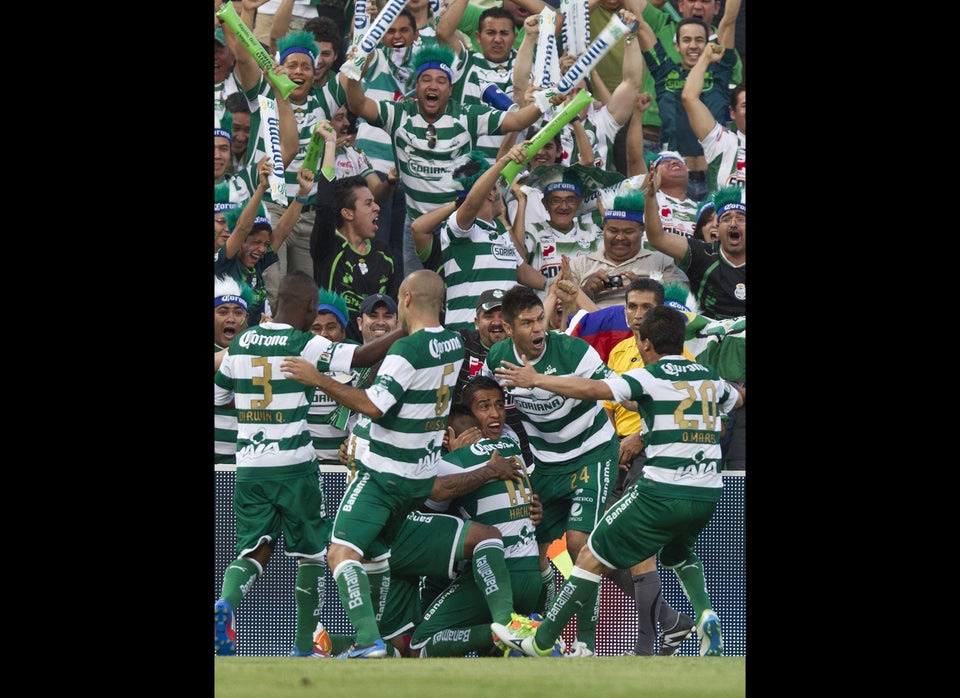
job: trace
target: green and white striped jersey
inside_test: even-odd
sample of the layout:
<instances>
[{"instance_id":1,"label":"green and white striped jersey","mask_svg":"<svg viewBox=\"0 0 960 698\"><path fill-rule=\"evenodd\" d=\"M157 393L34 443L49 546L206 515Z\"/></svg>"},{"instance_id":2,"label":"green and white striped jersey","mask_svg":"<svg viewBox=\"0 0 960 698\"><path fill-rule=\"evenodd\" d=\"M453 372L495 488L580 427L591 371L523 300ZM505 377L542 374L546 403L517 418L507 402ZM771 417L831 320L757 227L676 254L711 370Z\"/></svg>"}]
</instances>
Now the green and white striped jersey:
<instances>
[{"instance_id":1,"label":"green and white striped jersey","mask_svg":"<svg viewBox=\"0 0 960 698\"><path fill-rule=\"evenodd\" d=\"M331 71L326 82L322 85L314 85L303 104L291 104L297 122L299 135L299 148L297 154L284 172L287 196L290 201L297 196L299 185L296 174L302 165L317 122L324 119L331 119L338 109L346 103L346 96L337 79L337 74ZM261 94L272 99L278 98L269 82L261 76L261 83L245 93L251 112L251 138L255 138L255 146L247 151L251 153L249 164L255 165L266 153L265 140L261 131L261 117L258 96ZM308 194L309 204L315 203L316 183ZM269 188L264 195L263 200L273 202Z\"/></svg>"},{"instance_id":2,"label":"green and white striped jersey","mask_svg":"<svg viewBox=\"0 0 960 698\"><path fill-rule=\"evenodd\" d=\"M461 158L475 148L476 138L488 134L498 134L500 123L505 113L486 105L462 105L450 100L444 114L433 124L428 123L419 112L417 102L405 102L398 104L383 101L379 105L380 115L374 124L392 135L399 173L405 190L407 215L411 220L450 201L460 186L451 177Z\"/></svg>"},{"instance_id":3,"label":"green and white striped jersey","mask_svg":"<svg viewBox=\"0 0 960 698\"><path fill-rule=\"evenodd\" d=\"M214 463L219 464L225 463L234 464L235 462L237 431L236 409L214 406ZM225 348L214 344L215 354Z\"/></svg>"},{"instance_id":4,"label":"green and white striped jersey","mask_svg":"<svg viewBox=\"0 0 960 698\"><path fill-rule=\"evenodd\" d=\"M455 210L441 227L440 234L441 249L444 261L443 270L446 287L446 303L445 326L449 329L474 329L477 300L483 291L497 289L506 290L517 284L517 268L524 262L512 242L509 233L499 231L495 224L477 218L469 230L461 230L457 224Z\"/></svg>"},{"instance_id":5,"label":"green and white striped jersey","mask_svg":"<svg viewBox=\"0 0 960 698\"><path fill-rule=\"evenodd\" d=\"M461 73L454 85L452 101L464 104L479 104L486 105L482 98L482 92L488 85L493 84L500 88L504 93L513 98L513 66L517 51L511 51L506 61L497 63L487 60L482 53L469 51L466 47L461 47L461 56L465 57ZM483 135L477 138L476 148L483 152L491 166L496 163L497 154L505 135Z\"/></svg>"},{"instance_id":6,"label":"green and white striped jersey","mask_svg":"<svg viewBox=\"0 0 960 698\"><path fill-rule=\"evenodd\" d=\"M317 461L307 421L308 412L317 389L285 377L279 367L286 356L298 356L317 366L320 371L348 373L357 345L331 342L324 337L295 329L286 323L264 322L245 331L233 339L215 376L214 405L225 405L233 398L237 412L237 477L256 477L282 467L308 465Z\"/></svg>"},{"instance_id":7,"label":"green and white striped jersey","mask_svg":"<svg viewBox=\"0 0 960 698\"><path fill-rule=\"evenodd\" d=\"M314 394L307 417L307 421L318 459L322 462L339 464L339 448L348 435L346 425L351 413L348 408L338 403L321 390L317 389ZM327 372L326 374L346 385L355 385L364 368L355 368L346 373ZM346 338L342 343L359 345L359 343Z\"/></svg>"},{"instance_id":8,"label":"green and white striped jersey","mask_svg":"<svg viewBox=\"0 0 960 698\"><path fill-rule=\"evenodd\" d=\"M616 122L605 105L598 109L591 103L588 108L586 119L582 123L592 147L594 157L593 166L610 171L616 171L613 155L614 145L616 135L623 125ZM567 125L561 133L561 141L564 152L570 152L569 160L563 163L568 165L579 161L579 153L572 127Z\"/></svg>"},{"instance_id":9,"label":"green and white striped jersey","mask_svg":"<svg viewBox=\"0 0 960 698\"><path fill-rule=\"evenodd\" d=\"M455 385L465 356L465 347L459 334L441 326L419 330L394 342L388 350L379 369L376 381L365 393L384 415L375 420L361 413L354 428L350 446L353 458L371 470L415 480L431 479L435 477Z\"/></svg>"},{"instance_id":10,"label":"green and white striped jersey","mask_svg":"<svg viewBox=\"0 0 960 698\"><path fill-rule=\"evenodd\" d=\"M707 173L708 193L713 193L724 187L739 185L742 189L742 201L746 204L746 181L745 134L739 131L731 131L717 122L712 130L700 141L707 164Z\"/></svg>"},{"instance_id":11,"label":"green and white striped jersey","mask_svg":"<svg viewBox=\"0 0 960 698\"><path fill-rule=\"evenodd\" d=\"M668 496L718 502L722 489L722 456L720 443L721 413L731 412L739 393L725 381L713 367L688 360L679 355L663 356L654 364L604 378L613 392L613 401L636 400L641 418L646 456L642 478L663 484L658 490Z\"/></svg>"},{"instance_id":12,"label":"green and white striped jersey","mask_svg":"<svg viewBox=\"0 0 960 698\"><path fill-rule=\"evenodd\" d=\"M557 474L573 472L583 465L578 459L591 450L608 445L616 433L599 400L587 401L569 398L538 388L531 389L504 385L520 414L537 467L544 467ZM546 375L571 375L594 379L606 378L613 373L590 344L583 339L555 331L549 331L546 336L544 349L540 356L529 362L537 372ZM510 338L496 342L491 349L481 370L483 374L496 378L494 371L504 359L516 364L522 363Z\"/></svg>"},{"instance_id":13,"label":"green and white striped jersey","mask_svg":"<svg viewBox=\"0 0 960 698\"><path fill-rule=\"evenodd\" d=\"M602 220L598 211L593 211L573 218L573 227L567 232L557 230L548 221L527 224L525 236L527 259L532 267L549 279L555 278L561 272L562 262L562 255L572 258L603 250Z\"/></svg>"},{"instance_id":14,"label":"green and white striped jersey","mask_svg":"<svg viewBox=\"0 0 960 698\"><path fill-rule=\"evenodd\" d=\"M465 519L497 527L502 534L505 558L512 569L517 569L512 563L522 559L534 561L539 569L538 546L535 537L535 527L529 517L529 505L533 492L528 478L524 478L522 487L512 481L496 480L485 483L475 490L452 501L437 502L427 499L427 507L440 511L455 510ZM486 465L495 449L505 458L523 459L518 442L506 437L496 440L484 438L473 444L467 445L446 454L438 465L437 477L475 470Z\"/></svg>"},{"instance_id":15,"label":"green and white striped jersey","mask_svg":"<svg viewBox=\"0 0 960 698\"><path fill-rule=\"evenodd\" d=\"M412 66L412 56L424 43L418 40L412 46L401 49L388 49L380 44L369 54L367 72L360 78L365 96L379 103L388 102L398 103L404 101L406 94L415 87L415 78ZM395 162L394 148L390 133L368 123L360 117L357 122L358 129L355 147L367 156L375 170L386 174Z\"/></svg>"}]
</instances>

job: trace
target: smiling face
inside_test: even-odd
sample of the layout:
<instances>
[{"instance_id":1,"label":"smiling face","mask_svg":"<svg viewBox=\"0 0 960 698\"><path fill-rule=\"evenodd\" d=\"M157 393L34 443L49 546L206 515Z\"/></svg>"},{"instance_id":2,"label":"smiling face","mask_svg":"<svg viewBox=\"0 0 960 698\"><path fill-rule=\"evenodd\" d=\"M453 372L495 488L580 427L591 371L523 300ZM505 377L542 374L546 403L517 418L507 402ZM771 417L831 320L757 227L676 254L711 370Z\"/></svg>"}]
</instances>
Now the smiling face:
<instances>
[{"instance_id":1,"label":"smiling face","mask_svg":"<svg viewBox=\"0 0 960 698\"><path fill-rule=\"evenodd\" d=\"M232 113L233 118L233 122L231 130L232 139L231 146L231 151L233 155L242 160L245 158L251 131L250 116L249 112L238 111Z\"/></svg>"},{"instance_id":2,"label":"smiling face","mask_svg":"<svg viewBox=\"0 0 960 698\"><path fill-rule=\"evenodd\" d=\"M215 147L214 156L214 179L216 181L222 178L230 161L231 151L231 141L225 137L214 136L214 143Z\"/></svg>"},{"instance_id":3,"label":"smiling face","mask_svg":"<svg viewBox=\"0 0 960 698\"><path fill-rule=\"evenodd\" d=\"M332 43L328 41L317 41L320 52L314 68L314 84L322 84L326 79L328 72L335 62L338 55L336 49Z\"/></svg>"},{"instance_id":4,"label":"smiling face","mask_svg":"<svg viewBox=\"0 0 960 698\"><path fill-rule=\"evenodd\" d=\"M505 402L500 390L496 389L477 389L473 394L469 408L479 422L481 431L484 437L497 440L501 437L506 416Z\"/></svg>"},{"instance_id":5,"label":"smiling face","mask_svg":"<svg viewBox=\"0 0 960 698\"><path fill-rule=\"evenodd\" d=\"M389 310L386 304L381 303L375 305L371 313L362 313L357 320L364 344L368 343L396 329L398 325L398 319L397 315Z\"/></svg>"},{"instance_id":6,"label":"smiling face","mask_svg":"<svg viewBox=\"0 0 960 698\"><path fill-rule=\"evenodd\" d=\"M430 68L423 71L417 79L416 84L416 89L419 111L429 121L433 121L443 114L452 93L452 85L446 73L442 70Z\"/></svg>"},{"instance_id":7,"label":"smiling face","mask_svg":"<svg viewBox=\"0 0 960 698\"><path fill-rule=\"evenodd\" d=\"M475 325L478 331L480 341L487 348L492 347L493 344L507 337L503 321L502 312L502 307L498 306L489 310L478 309L475 319Z\"/></svg>"},{"instance_id":8,"label":"smiling face","mask_svg":"<svg viewBox=\"0 0 960 698\"><path fill-rule=\"evenodd\" d=\"M220 347L228 347L236 335L246 327L247 319L247 311L240 305L233 303L224 303L214 308L215 344Z\"/></svg>"},{"instance_id":9,"label":"smiling face","mask_svg":"<svg viewBox=\"0 0 960 698\"><path fill-rule=\"evenodd\" d=\"M386 31L380 42L384 46L392 49L410 47L418 37L418 32L411 18L406 15L400 15Z\"/></svg>"},{"instance_id":10,"label":"smiling face","mask_svg":"<svg viewBox=\"0 0 960 698\"><path fill-rule=\"evenodd\" d=\"M249 269L253 268L256 264L266 253L271 237L271 231L265 228L261 228L248 235L244 243L238 256L240 263Z\"/></svg>"},{"instance_id":11,"label":"smiling face","mask_svg":"<svg viewBox=\"0 0 960 698\"><path fill-rule=\"evenodd\" d=\"M234 66L236 61L235 56L229 48L215 40L214 69L214 84L216 85L223 82L230 73Z\"/></svg>"},{"instance_id":12,"label":"smiling face","mask_svg":"<svg viewBox=\"0 0 960 698\"><path fill-rule=\"evenodd\" d=\"M562 155L562 148L559 133L555 138L546 143L531 159L530 167L531 171L536 167L540 165L546 165L558 163Z\"/></svg>"},{"instance_id":13,"label":"smiling face","mask_svg":"<svg viewBox=\"0 0 960 698\"><path fill-rule=\"evenodd\" d=\"M309 55L298 51L287 56L282 64L288 77L298 86L289 94L289 101L298 104L304 103L314 83L314 63Z\"/></svg>"},{"instance_id":14,"label":"smiling face","mask_svg":"<svg viewBox=\"0 0 960 698\"><path fill-rule=\"evenodd\" d=\"M606 219L604 223L603 233L604 237L604 254L607 259L617 264L623 263L634 256L639 252L643 230L642 225L636 221L621 219Z\"/></svg>"},{"instance_id":15,"label":"smiling face","mask_svg":"<svg viewBox=\"0 0 960 698\"><path fill-rule=\"evenodd\" d=\"M558 230L566 232L573 227L574 219L583 200L570 191L557 190L549 193L543 199L544 206L549 216L549 223Z\"/></svg>"},{"instance_id":16,"label":"smiling face","mask_svg":"<svg viewBox=\"0 0 960 698\"><path fill-rule=\"evenodd\" d=\"M681 58L682 68L691 69L696 64L707 43L707 33L699 23L680 24L675 41L675 47Z\"/></svg>"}]
</instances>

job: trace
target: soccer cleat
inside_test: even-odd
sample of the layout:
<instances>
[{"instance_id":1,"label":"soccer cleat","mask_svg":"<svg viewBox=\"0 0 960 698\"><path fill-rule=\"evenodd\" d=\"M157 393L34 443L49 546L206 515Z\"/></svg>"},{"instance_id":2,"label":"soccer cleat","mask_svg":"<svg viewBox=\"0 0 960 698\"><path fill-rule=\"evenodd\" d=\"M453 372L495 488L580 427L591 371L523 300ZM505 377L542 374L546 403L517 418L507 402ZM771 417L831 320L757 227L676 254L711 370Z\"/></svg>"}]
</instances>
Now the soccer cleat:
<instances>
[{"instance_id":1,"label":"soccer cleat","mask_svg":"<svg viewBox=\"0 0 960 698\"><path fill-rule=\"evenodd\" d=\"M595 656L594 652L590 650L586 643L576 640L571 644L571 651L565 656L570 657L588 657Z\"/></svg>"},{"instance_id":2,"label":"soccer cleat","mask_svg":"<svg viewBox=\"0 0 960 698\"><path fill-rule=\"evenodd\" d=\"M719 619L715 612L711 610L706 610L701 616L700 622L697 627L697 632L700 639L700 656L718 656L722 655L723 645Z\"/></svg>"},{"instance_id":3,"label":"soccer cleat","mask_svg":"<svg viewBox=\"0 0 960 698\"><path fill-rule=\"evenodd\" d=\"M520 636L516 634L508 627L498 623L491 623L492 638L495 644L504 650L504 657L528 656L541 657L563 657L563 643L558 640L550 650L541 650L535 646L534 639L536 632L536 627L532 628L532 635Z\"/></svg>"},{"instance_id":4,"label":"soccer cleat","mask_svg":"<svg viewBox=\"0 0 960 698\"><path fill-rule=\"evenodd\" d=\"M332 654L332 641L324 625L320 622L318 622L315 632L313 643L313 652L329 658Z\"/></svg>"},{"instance_id":5,"label":"soccer cleat","mask_svg":"<svg viewBox=\"0 0 960 698\"><path fill-rule=\"evenodd\" d=\"M383 658L387 656L386 645L382 639L377 639L373 644L365 646L358 646L356 642L352 643L348 649L341 653L335 658L340 659L363 658Z\"/></svg>"},{"instance_id":6,"label":"soccer cleat","mask_svg":"<svg viewBox=\"0 0 960 698\"><path fill-rule=\"evenodd\" d=\"M517 613L511 613L511 621L505 626L500 626L505 628L510 637L517 638L529 637L535 633L535 629L542 623L542 618L539 614L533 613L528 617ZM516 649L504 643L499 641L496 634L492 634L492 641L499 649L503 651L505 658L512 649L516 652Z\"/></svg>"},{"instance_id":7,"label":"soccer cleat","mask_svg":"<svg viewBox=\"0 0 960 698\"><path fill-rule=\"evenodd\" d=\"M236 656L236 635L234 625L234 613L231 605L226 599L220 598L215 605L215 654L221 656Z\"/></svg>"},{"instance_id":8,"label":"soccer cleat","mask_svg":"<svg viewBox=\"0 0 960 698\"><path fill-rule=\"evenodd\" d=\"M670 656L676 653L682 641L686 639L693 631L694 627L694 622L687 614L679 613L677 622L671 630L667 631L661 631L659 635L659 645L658 656Z\"/></svg>"},{"instance_id":9,"label":"soccer cleat","mask_svg":"<svg viewBox=\"0 0 960 698\"><path fill-rule=\"evenodd\" d=\"M325 653L314 651L304 652L300 650L294 645L289 655L291 657L300 657L323 658L328 658L331 656L327 653Z\"/></svg>"}]
</instances>

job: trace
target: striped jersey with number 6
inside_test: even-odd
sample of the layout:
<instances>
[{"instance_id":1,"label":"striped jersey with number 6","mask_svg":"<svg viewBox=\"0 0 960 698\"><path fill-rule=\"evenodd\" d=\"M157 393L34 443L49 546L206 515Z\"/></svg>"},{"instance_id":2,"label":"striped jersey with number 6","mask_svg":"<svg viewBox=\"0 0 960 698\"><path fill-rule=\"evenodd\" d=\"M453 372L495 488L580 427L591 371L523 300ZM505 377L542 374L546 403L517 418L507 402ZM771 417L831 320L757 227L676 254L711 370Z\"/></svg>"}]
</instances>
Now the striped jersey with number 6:
<instances>
[{"instance_id":1,"label":"striped jersey with number 6","mask_svg":"<svg viewBox=\"0 0 960 698\"><path fill-rule=\"evenodd\" d=\"M455 385L466 352L460 334L438 326L423 329L395 341L389 349L379 369L376 381L366 392L369 398L384 414L376 421L361 413L354 430L351 442L354 458L368 468L383 473L392 473L410 479L426 479L435 477Z\"/></svg>"}]
</instances>

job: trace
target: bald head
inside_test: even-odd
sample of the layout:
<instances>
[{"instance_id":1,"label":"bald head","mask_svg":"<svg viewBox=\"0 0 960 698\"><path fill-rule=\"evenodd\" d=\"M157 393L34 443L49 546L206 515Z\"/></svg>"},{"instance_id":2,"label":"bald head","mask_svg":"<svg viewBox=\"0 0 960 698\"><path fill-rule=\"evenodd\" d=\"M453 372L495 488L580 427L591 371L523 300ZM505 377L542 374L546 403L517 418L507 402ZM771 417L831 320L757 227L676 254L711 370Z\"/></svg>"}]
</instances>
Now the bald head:
<instances>
[{"instance_id":1,"label":"bald head","mask_svg":"<svg viewBox=\"0 0 960 698\"><path fill-rule=\"evenodd\" d=\"M434 271L423 269L412 272L406 276L400 286L398 294L400 322L409 335L413 332L422 327L439 325L440 312L444 309L446 288L442 277ZM407 294L410 294L410 301L407 303Z\"/></svg>"}]
</instances>

